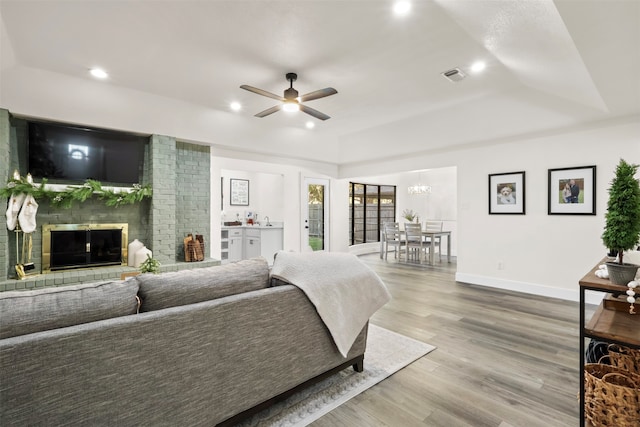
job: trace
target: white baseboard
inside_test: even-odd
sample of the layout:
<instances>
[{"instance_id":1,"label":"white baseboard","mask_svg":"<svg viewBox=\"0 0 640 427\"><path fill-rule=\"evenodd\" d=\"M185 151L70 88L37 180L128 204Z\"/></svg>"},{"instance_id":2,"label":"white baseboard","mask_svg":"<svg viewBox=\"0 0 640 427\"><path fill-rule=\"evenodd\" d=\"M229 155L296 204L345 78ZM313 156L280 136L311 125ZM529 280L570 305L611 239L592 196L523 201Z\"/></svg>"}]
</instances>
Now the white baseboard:
<instances>
[{"instance_id":1,"label":"white baseboard","mask_svg":"<svg viewBox=\"0 0 640 427\"><path fill-rule=\"evenodd\" d=\"M366 243L349 246L348 252L355 255L360 255L379 252L380 250L380 242L373 242L371 243Z\"/></svg>"},{"instance_id":2,"label":"white baseboard","mask_svg":"<svg viewBox=\"0 0 640 427\"><path fill-rule=\"evenodd\" d=\"M564 289L551 287L539 284L507 280L496 278L463 273L456 273L455 280L459 282L519 292L577 302L579 301L579 290L577 286L575 290ZM585 303L590 304L599 305L605 293L588 291L585 295Z\"/></svg>"}]
</instances>

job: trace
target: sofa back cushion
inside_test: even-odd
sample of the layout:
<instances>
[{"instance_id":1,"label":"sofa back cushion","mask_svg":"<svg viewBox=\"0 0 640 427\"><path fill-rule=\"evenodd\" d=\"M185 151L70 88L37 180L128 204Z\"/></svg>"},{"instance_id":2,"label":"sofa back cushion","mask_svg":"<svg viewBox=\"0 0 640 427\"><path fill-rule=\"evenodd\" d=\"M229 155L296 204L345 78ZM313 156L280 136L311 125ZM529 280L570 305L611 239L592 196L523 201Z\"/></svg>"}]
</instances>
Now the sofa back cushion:
<instances>
[{"instance_id":1,"label":"sofa back cushion","mask_svg":"<svg viewBox=\"0 0 640 427\"><path fill-rule=\"evenodd\" d=\"M240 261L220 266L208 267L182 271L157 274L146 273L135 277L140 287L139 294L142 300L141 311L150 311L201 302L269 287L269 267L265 258L259 257L254 259Z\"/></svg>"},{"instance_id":2,"label":"sofa back cushion","mask_svg":"<svg viewBox=\"0 0 640 427\"><path fill-rule=\"evenodd\" d=\"M69 326L137 313L138 301L136 295L138 291L138 284L134 280L124 282L105 282L75 285L26 291L16 291L0 292L0 339Z\"/></svg>"}]
</instances>

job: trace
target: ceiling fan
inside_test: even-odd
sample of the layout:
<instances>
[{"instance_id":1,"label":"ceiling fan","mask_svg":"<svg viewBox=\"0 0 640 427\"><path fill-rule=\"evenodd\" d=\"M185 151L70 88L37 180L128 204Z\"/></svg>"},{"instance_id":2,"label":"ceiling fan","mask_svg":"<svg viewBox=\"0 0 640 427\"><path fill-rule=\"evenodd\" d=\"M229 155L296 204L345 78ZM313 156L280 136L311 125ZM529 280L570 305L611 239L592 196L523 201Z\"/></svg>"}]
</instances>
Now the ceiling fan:
<instances>
[{"instance_id":1,"label":"ceiling fan","mask_svg":"<svg viewBox=\"0 0 640 427\"><path fill-rule=\"evenodd\" d=\"M297 73L287 73L286 78L290 83L290 87L284 91L284 97L274 94L264 90L247 85L242 85L239 87L254 93L281 101L281 104L275 106L258 113L255 117L264 117L274 113L282 109L286 111L295 111L300 110L308 114L321 120L326 120L331 117L301 103L337 94L336 90L330 87L314 91L298 97L298 91L293 88L293 82L297 80Z\"/></svg>"}]
</instances>

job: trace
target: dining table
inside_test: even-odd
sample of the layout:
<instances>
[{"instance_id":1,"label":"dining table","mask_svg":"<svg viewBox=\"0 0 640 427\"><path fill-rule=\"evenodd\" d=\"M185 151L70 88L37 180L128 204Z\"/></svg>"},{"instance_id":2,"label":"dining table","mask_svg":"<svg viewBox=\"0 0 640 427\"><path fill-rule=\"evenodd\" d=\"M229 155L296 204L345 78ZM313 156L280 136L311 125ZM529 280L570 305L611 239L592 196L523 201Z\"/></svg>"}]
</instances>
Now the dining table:
<instances>
[{"instance_id":1,"label":"dining table","mask_svg":"<svg viewBox=\"0 0 640 427\"><path fill-rule=\"evenodd\" d=\"M447 262L451 263L451 231L424 231L421 232L423 237L427 237L430 239L429 250L429 265L435 265L435 239L445 237L447 238ZM380 258L383 259L384 257L384 250L385 238L384 233L382 230L380 233ZM405 239L405 230L399 230L398 232L401 239ZM440 248L441 251L441 245Z\"/></svg>"}]
</instances>

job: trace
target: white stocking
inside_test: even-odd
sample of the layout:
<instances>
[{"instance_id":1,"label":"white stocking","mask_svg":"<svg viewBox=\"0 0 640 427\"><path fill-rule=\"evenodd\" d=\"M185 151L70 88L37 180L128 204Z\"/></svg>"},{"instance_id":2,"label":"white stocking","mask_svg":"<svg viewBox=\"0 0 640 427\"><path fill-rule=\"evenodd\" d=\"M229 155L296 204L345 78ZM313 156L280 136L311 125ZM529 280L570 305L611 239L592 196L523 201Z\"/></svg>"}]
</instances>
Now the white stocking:
<instances>
[{"instance_id":1,"label":"white stocking","mask_svg":"<svg viewBox=\"0 0 640 427\"><path fill-rule=\"evenodd\" d=\"M24 233L31 233L35 231L36 227L36 215L38 207L39 206L34 197L28 194L24 201L22 209L19 214L18 218L19 222L21 228Z\"/></svg>"},{"instance_id":2,"label":"white stocking","mask_svg":"<svg viewBox=\"0 0 640 427\"><path fill-rule=\"evenodd\" d=\"M6 212L7 226L8 230L14 230L16 226L18 217L20 211L26 196L23 192L19 194L12 194L9 200L8 207Z\"/></svg>"}]
</instances>

